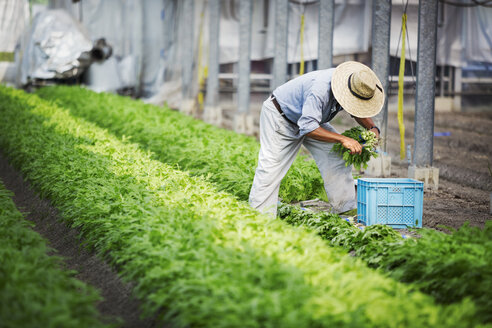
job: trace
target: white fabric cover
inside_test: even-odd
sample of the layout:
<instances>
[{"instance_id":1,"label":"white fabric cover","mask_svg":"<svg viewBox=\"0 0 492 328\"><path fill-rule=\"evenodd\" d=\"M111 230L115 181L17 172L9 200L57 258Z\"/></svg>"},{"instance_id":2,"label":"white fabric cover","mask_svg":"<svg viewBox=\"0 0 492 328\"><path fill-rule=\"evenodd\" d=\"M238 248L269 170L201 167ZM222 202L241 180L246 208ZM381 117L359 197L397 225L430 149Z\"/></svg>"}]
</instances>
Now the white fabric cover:
<instances>
[{"instance_id":1,"label":"white fabric cover","mask_svg":"<svg viewBox=\"0 0 492 328\"><path fill-rule=\"evenodd\" d=\"M144 95L153 95L167 81L180 81L180 63L181 53L179 47L183 27L194 16L194 63L190 63L194 69L193 89L197 90L199 36L202 35L202 65L208 63L208 12L205 0L194 0L194 13L186 13L182 10L183 0L85 0L73 5L71 0L50 0L50 6L71 10L74 17L81 17L93 40L104 36L112 46L117 61L131 56L135 66L133 71L134 83L141 85ZM437 58L437 64L461 67L472 61L492 63L492 8L479 7L461 8L444 5L444 15L439 17ZM334 55L339 56L369 52L371 47L372 8L373 0L335 0ZM288 63L300 62L300 16L305 13L304 60L317 59L318 27L318 12L319 2L308 0L289 2ZM275 45L275 1L253 0L251 59L256 60L272 58ZM239 37L239 0L221 0L220 40L220 63L235 63L238 59ZM418 0L410 0L408 7L408 28L407 57L415 61L417 56L418 18ZM399 56L397 49L403 3L393 0L392 11L390 54Z\"/></svg>"},{"instance_id":2,"label":"white fabric cover","mask_svg":"<svg viewBox=\"0 0 492 328\"><path fill-rule=\"evenodd\" d=\"M24 31L29 24L29 5L28 0L0 0L0 52L6 52L13 53L20 48L19 44L22 40L22 36ZM13 62L0 62L0 82L15 84L16 76L16 64Z\"/></svg>"}]
</instances>

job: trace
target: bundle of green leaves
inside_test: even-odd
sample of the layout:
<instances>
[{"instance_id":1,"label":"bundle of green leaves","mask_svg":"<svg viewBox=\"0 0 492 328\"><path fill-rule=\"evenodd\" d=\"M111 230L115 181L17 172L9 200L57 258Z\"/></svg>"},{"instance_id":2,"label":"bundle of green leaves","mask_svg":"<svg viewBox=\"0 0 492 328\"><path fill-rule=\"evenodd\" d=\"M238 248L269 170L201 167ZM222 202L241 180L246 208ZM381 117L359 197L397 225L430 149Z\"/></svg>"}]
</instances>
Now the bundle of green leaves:
<instances>
[{"instance_id":1,"label":"bundle of green leaves","mask_svg":"<svg viewBox=\"0 0 492 328\"><path fill-rule=\"evenodd\" d=\"M216 127L168 108L145 104L141 101L106 93L97 93L83 88L58 86L39 89L36 93L43 98L53 101L70 110L72 114L96 123L121 137L128 137L154 153L154 158L195 175L205 177L215 184L219 189L230 193L242 200L248 200L258 158L259 144L254 138ZM307 160L306 156L299 155L282 182L279 195L285 202L318 198L327 200L321 176L313 160Z\"/></svg>"},{"instance_id":2,"label":"bundle of green leaves","mask_svg":"<svg viewBox=\"0 0 492 328\"><path fill-rule=\"evenodd\" d=\"M341 156L346 163L346 166L353 165L355 169L359 170L362 168L367 168L368 162L372 157L376 158L378 155L376 151L376 147L379 141L374 132L366 130L366 129L360 126L356 126L343 132L342 135L349 137L359 142L363 146L361 154L356 153L352 154L350 150L346 148L340 143L335 143L332 149L335 152L341 155Z\"/></svg>"},{"instance_id":3,"label":"bundle of green leaves","mask_svg":"<svg viewBox=\"0 0 492 328\"><path fill-rule=\"evenodd\" d=\"M74 278L75 272L60 269L62 260L56 256L48 256L49 249L41 236L32 230L32 224L25 220L12 201L12 193L7 190L0 180L0 327L103 327L99 313L94 305L101 299L95 289Z\"/></svg>"},{"instance_id":4,"label":"bundle of green leaves","mask_svg":"<svg viewBox=\"0 0 492 328\"><path fill-rule=\"evenodd\" d=\"M469 302L444 307L436 306L431 298L382 275L337 249L329 247L314 234L262 215L228 194L219 192L208 182L176 170L168 165L151 159L151 154L126 141L122 141L101 128L71 116L67 111L20 91L0 87L0 145L15 166L21 170L43 196L50 198L65 220L81 231L87 245L95 248L101 256L107 256L127 281L133 281L136 295L141 299L146 314L158 313L167 324L179 327L200 326L204 327L259 326L286 327L373 327L470 326L475 322L473 305Z\"/></svg>"},{"instance_id":5,"label":"bundle of green leaves","mask_svg":"<svg viewBox=\"0 0 492 328\"><path fill-rule=\"evenodd\" d=\"M374 225L366 227L362 230L342 219L338 215L324 212L316 213L283 203L279 208L279 217L292 225L304 227L317 233L331 245L343 247L348 252L364 260L369 266L384 270L393 278L406 283L415 283L420 290L434 297L439 303L448 304L459 302L466 298L472 299L477 306L477 318L483 323L492 323L492 316L490 310L492 306L492 221L487 222L485 228L471 227L467 224L449 234L431 229L418 229L420 237L403 239L399 233L390 227L382 225Z\"/></svg>"}]
</instances>

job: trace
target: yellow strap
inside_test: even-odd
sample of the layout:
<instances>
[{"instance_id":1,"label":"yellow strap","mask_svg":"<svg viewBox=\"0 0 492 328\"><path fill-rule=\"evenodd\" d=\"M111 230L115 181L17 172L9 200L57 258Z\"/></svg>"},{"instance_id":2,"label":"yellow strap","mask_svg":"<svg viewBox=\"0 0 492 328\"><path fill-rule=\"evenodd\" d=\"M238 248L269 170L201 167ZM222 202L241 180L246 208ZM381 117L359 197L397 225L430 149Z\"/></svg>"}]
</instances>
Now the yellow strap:
<instances>
[{"instance_id":1,"label":"yellow strap","mask_svg":"<svg viewBox=\"0 0 492 328\"><path fill-rule=\"evenodd\" d=\"M204 86L205 81L208 75L208 66L204 66L202 70L199 71L202 71L201 76L199 72L200 78L199 84L198 101L200 110L203 110L204 100L204 96L202 91Z\"/></svg>"},{"instance_id":2,"label":"yellow strap","mask_svg":"<svg viewBox=\"0 0 492 328\"><path fill-rule=\"evenodd\" d=\"M204 100L204 96L202 91L204 86L205 81L208 73L208 67L206 66L202 67L203 47L203 24L204 14L202 10L201 16L199 37L198 46L198 70L197 68L198 74L198 94L197 99L199 106L199 110L203 110Z\"/></svg>"},{"instance_id":3,"label":"yellow strap","mask_svg":"<svg viewBox=\"0 0 492 328\"><path fill-rule=\"evenodd\" d=\"M301 16L300 36L300 66L299 75L303 75L304 73L304 53L303 49L304 39L304 21L305 17L303 13Z\"/></svg>"},{"instance_id":4,"label":"yellow strap","mask_svg":"<svg viewBox=\"0 0 492 328\"><path fill-rule=\"evenodd\" d=\"M404 83L405 61L405 51L406 45L405 47L406 33L406 25L407 15L403 13L402 18L402 37L401 35L402 43L399 72L398 89L398 120L400 136L400 159L405 159L405 142L404 138L405 134L405 128L403 120L403 97Z\"/></svg>"}]
</instances>

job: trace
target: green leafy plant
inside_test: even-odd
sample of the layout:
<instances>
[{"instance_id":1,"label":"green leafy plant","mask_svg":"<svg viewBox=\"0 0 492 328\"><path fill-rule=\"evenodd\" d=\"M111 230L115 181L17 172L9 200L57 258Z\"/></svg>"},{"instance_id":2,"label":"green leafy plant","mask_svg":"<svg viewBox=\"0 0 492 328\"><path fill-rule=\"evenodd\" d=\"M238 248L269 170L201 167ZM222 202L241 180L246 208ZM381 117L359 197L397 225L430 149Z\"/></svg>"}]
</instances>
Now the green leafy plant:
<instances>
[{"instance_id":1,"label":"green leafy plant","mask_svg":"<svg viewBox=\"0 0 492 328\"><path fill-rule=\"evenodd\" d=\"M375 149L379 141L374 132L367 130L360 126L358 126L347 130L342 133L342 135L349 137L359 142L363 146L361 154L352 153L348 148L343 147L341 143L335 143L332 149L335 152L341 155L341 156L346 163L346 166L353 165L355 169L360 170L362 166L363 168L367 168L368 162L372 157L376 158L378 155Z\"/></svg>"},{"instance_id":2,"label":"green leafy plant","mask_svg":"<svg viewBox=\"0 0 492 328\"><path fill-rule=\"evenodd\" d=\"M32 230L32 224L25 220L12 201L12 193L7 190L0 180L0 327L103 327L99 313L96 309L95 305L101 298L95 289L74 278L75 272L61 269L61 257L46 255L51 250L41 236Z\"/></svg>"},{"instance_id":3,"label":"green leafy plant","mask_svg":"<svg viewBox=\"0 0 492 328\"><path fill-rule=\"evenodd\" d=\"M402 238L400 233L390 227L382 225L373 225L361 229L331 213L316 213L283 203L279 208L279 217L287 222L296 226L301 226L314 231L332 246L339 246L363 260L371 267L383 270L390 276L400 281L414 284L422 291L434 297L439 303L448 304L459 302L466 298L472 299L477 307L477 318L484 323L492 322L490 310L492 306L492 221L487 222L485 228L471 227L467 224L449 234L430 229L419 229L419 238Z\"/></svg>"},{"instance_id":4,"label":"green leafy plant","mask_svg":"<svg viewBox=\"0 0 492 328\"><path fill-rule=\"evenodd\" d=\"M20 91L0 87L0 145L14 165L20 169L43 196L50 198L67 222L80 230L86 244L108 259L119 271L126 281L131 281L147 315L158 313L166 324L179 327L199 326L203 327L260 326L283 327L370 327L470 326L475 323L473 303L467 301L446 307L436 306L432 298L384 276L337 249L329 247L314 234L262 215L228 194L219 191L208 182L198 177L192 177L152 158L152 154L127 141L122 141L104 130L79 118L74 118L65 110Z\"/></svg>"},{"instance_id":5,"label":"green leafy plant","mask_svg":"<svg viewBox=\"0 0 492 328\"><path fill-rule=\"evenodd\" d=\"M248 200L258 158L259 144L254 138L238 134L232 131L221 129L168 108L145 104L141 101L106 93L98 93L78 87L57 86L39 89L37 95L55 102L70 110L73 115L85 118L121 137L128 137L154 153L154 158L197 176L205 177L221 190L229 192L242 200ZM307 160L306 156L299 155L282 182L279 195L285 202L318 198L327 199L320 173L313 160Z\"/></svg>"}]
</instances>

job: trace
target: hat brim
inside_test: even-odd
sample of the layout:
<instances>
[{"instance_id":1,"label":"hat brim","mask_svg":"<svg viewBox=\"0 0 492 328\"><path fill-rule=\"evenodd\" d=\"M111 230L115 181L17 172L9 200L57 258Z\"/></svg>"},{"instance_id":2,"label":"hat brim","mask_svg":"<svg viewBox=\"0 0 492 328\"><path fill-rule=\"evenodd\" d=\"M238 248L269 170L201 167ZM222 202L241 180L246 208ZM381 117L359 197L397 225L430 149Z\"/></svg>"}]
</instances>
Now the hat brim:
<instances>
[{"instance_id":1,"label":"hat brim","mask_svg":"<svg viewBox=\"0 0 492 328\"><path fill-rule=\"evenodd\" d=\"M385 95L380 81L372 70L364 64L353 61L348 61L337 66L333 75L331 83L331 87L334 95L337 101L343 108L347 112L353 116L360 118L372 117L380 112L384 103ZM381 89L377 88L373 97L368 100L361 99L352 94L348 86L348 79L352 73L359 71L364 68L369 69L369 70L377 81L378 85Z\"/></svg>"}]
</instances>

